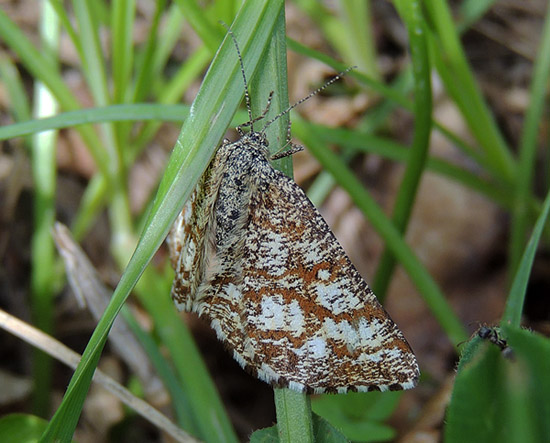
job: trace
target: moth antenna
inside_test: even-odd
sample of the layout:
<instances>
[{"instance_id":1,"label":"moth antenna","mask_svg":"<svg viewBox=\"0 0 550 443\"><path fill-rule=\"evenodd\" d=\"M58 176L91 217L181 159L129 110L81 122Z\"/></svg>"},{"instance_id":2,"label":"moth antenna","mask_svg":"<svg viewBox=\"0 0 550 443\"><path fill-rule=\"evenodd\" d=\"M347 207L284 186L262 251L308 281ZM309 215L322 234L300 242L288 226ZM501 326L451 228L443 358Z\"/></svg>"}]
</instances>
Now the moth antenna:
<instances>
[{"instance_id":1,"label":"moth antenna","mask_svg":"<svg viewBox=\"0 0 550 443\"><path fill-rule=\"evenodd\" d=\"M228 33L231 37L234 43L236 50L239 62L244 84L245 96L245 100L248 113L249 117L250 127L251 132L253 132L253 119L252 115L250 99L249 90L244 68L244 65L240 50L235 36L231 29L223 22L219 22L226 27Z\"/></svg>"},{"instance_id":2,"label":"moth antenna","mask_svg":"<svg viewBox=\"0 0 550 443\"><path fill-rule=\"evenodd\" d=\"M335 82L341 78L346 74L353 69L357 68L357 66L351 66L346 69L338 74L326 83L309 94L296 102L270 120L266 124L262 130L263 134L269 126L277 120L288 113L302 103L306 101L317 94L322 91Z\"/></svg>"}]
</instances>

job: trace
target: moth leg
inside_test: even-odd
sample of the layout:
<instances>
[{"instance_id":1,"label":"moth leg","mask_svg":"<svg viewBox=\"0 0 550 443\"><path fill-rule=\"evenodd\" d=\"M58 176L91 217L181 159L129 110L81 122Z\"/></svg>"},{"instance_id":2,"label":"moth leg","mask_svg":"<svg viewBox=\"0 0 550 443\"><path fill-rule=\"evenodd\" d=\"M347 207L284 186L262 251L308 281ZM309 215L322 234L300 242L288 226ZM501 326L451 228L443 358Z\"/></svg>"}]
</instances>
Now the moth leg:
<instances>
[{"instance_id":1,"label":"moth leg","mask_svg":"<svg viewBox=\"0 0 550 443\"><path fill-rule=\"evenodd\" d=\"M296 144L291 143L291 123L289 120L287 128L287 139L285 145L282 147L275 153L271 155L270 160L276 160L287 157L287 156L291 156L295 154L304 150L303 146ZM285 150L290 145L290 149L286 151Z\"/></svg>"}]
</instances>

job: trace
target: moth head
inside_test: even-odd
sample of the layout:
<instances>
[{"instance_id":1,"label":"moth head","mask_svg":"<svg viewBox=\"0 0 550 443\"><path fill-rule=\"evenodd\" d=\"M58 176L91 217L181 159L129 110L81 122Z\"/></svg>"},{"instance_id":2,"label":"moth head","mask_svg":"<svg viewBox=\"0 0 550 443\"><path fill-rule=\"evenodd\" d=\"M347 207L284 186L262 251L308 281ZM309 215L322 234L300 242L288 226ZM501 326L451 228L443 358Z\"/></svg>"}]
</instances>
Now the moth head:
<instances>
[{"instance_id":1,"label":"moth head","mask_svg":"<svg viewBox=\"0 0 550 443\"><path fill-rule=\"evenodd\" d=\"M251 142L258 145L267 147L269 146L269 142L264 131L260 132L251 132L248 134L248 138L249 138Z\"/></svg>"}]
</instances>

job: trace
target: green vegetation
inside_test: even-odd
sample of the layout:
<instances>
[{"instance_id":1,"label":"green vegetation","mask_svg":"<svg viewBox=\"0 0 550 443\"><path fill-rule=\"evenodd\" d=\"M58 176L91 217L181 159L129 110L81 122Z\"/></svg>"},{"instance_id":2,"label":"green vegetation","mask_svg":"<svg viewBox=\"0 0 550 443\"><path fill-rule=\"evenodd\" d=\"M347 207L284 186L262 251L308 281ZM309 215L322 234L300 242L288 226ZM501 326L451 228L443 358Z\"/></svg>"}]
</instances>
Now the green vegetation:
<instances>
[{"instance_id":1,"label":"green vegetation","mask_svg":"<svg viewBox=\"0 0 550 443\"><path fill-rule=\"evenodd\" d=\"M340 16L309 0L296 0L295 5L310 16L344 63L286 38L283 0L227 1L214 1L204 10L194 0L158 1L145 41L137 47L133 42L136 8L135 0L73 1L72 18L57 0L42 2L41 48L32 43L4 11L0 11L0 37L32 78L36 93L30 102L13 60L0 53L0 79L10 100L13 125L0 127L0 140L23 136L32 162L35 195L31 290L33 324L49 334L53 329L53 299L64 277L57 265L51 233L55 222L56 140L55 129L75 127L99 170L89 183L71 229L75 238L82 239L104 209L109 215L111 251L123 275L86 348L63 399L49 423L29 415L0 418L0 440L8 441L15 429L32 442L39 434L43 442L71 440L110 328L132 290L154 323L154 333L136 330L170 393L178 424L194 437L210 442L237 441L237 436L190 333L169 299L171 272L147 267L220 142L227 128L245 119L237 110L245 94L235 49L219 20L230 24L240 46L251 87L254 112L264 107L268 91L275 91L271 112L277 113L288 107L286 49L314 58L340 71L355 63L359 68L349 74L359 86L378 93L381 103L354 129L331 129L293 116L293 132L324 167L310 189L319 200L335 183L344 188L384 241L385 249L374 280L374 291L383 299L397 264L405 270L451 343L467 341L467 332L439 287L404 238L423 171L433 171L488 198L511 214L508 273L511 285L499 331L514 353L507 356L491 343L476 336L464 346L444 432L446 441L541 441L550 434L548 398L550 394L550 340L520 327L528 279L539 241L545 238L550 198L540 199L535 193L533 183L538 130L543 117L550 70L550 15L546 17L530 88L530 102L518 147L509 147L477 85L460 40L460 33L480 19L493 1L463 1L459 22L453 22L447 1L396 0L394 4L408 33L411 63L391 86L383 84L376 69L368 1L344 0ZM382 422L396 409L401 393L323 396L311 403L308 396L276 388L277 426L255 432L251 441L378 441L391 439L396 433ZM129 210L128 170L165 121L183 122L182 130L157 189L145 212L136 217ZM387 216L350 168L349 158L362 150L406 165L391 216ZM61 78L58 47L60 29L69 34L95 106L86 110ZM434 69L473 137L471 143L445 128L433 114L431 76ZM34 413L49 418L52 371L51 359L37 350L34 363ZM414 135L410 148L372 133L398 107L414 115ZM167 80L165 76L166 63L184 23L190 24L202 43ZM434 130L450 140L481 170L477 173L428 154L429 140ZM209 65L192 107L175 103ZM112 36L108 64L99 37L100 28L107 28ZM286 139L287 122L283 117L271 129L270 138ZM291 173L289 158L276 166ZM339 154L327 148L333 143L343 148Z\"/></svg>"}]
</instances>

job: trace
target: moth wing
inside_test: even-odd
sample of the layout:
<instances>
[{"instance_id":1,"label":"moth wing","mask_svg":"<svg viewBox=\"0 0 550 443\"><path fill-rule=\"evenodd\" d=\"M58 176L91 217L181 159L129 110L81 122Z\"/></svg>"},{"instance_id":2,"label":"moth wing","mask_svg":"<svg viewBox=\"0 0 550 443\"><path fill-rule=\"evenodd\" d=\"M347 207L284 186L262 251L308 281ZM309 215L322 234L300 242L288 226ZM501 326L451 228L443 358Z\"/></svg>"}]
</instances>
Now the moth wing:
<instances>
[{"instance_id":1,"label":"moth wing","mask_svg":"<svg viewBox=\"0 0 550 443\"><path fill-rule=\"evenodd\" d=\"M243 254L243 293L247 314L248 335L252 337L258 360L262 362L264 378L301 387L318 392L329 390L343 391L350 389L366 391L407 388L415 386L419 373L415 357L402 334L353 265L323 218L304 193L293 181L274 169L273 175L252 198Z\"/></svg>"},{"instance_id":2,"label":"moth wing","mask_svg":"<svg viewBox=\"0 0 550 443\"><path fill-rule=\"evenodd\" d=\"M237 361L267 382L309 392L334 392L407 389L416 386L419 372L414 354L400 331L380 304L366 283L354 267L322 217L301 189L291 179L270 167L255 175L250 202L237 244L233 245L238 263L220 263L219 271L208 280L201 298L200 314L209 317L219 337L230 346Z\"/></svg>"},{"instance_id":3,"label":"moth wing","mask_svg":"<svg viewBox=\"0 0 550 443\"><path fill-rule=\"evenodd\" d=\"M213 204L209 182L209 169L200 180L175 221L166 240L169 250L171 264L175 272L175 277L171 291L171 296L179 310L191 311L197 289L203 280L207 261L209 241L213 227L211 225L211 218L208 213L212 211Z\"/></svg>"}]
</instances>

